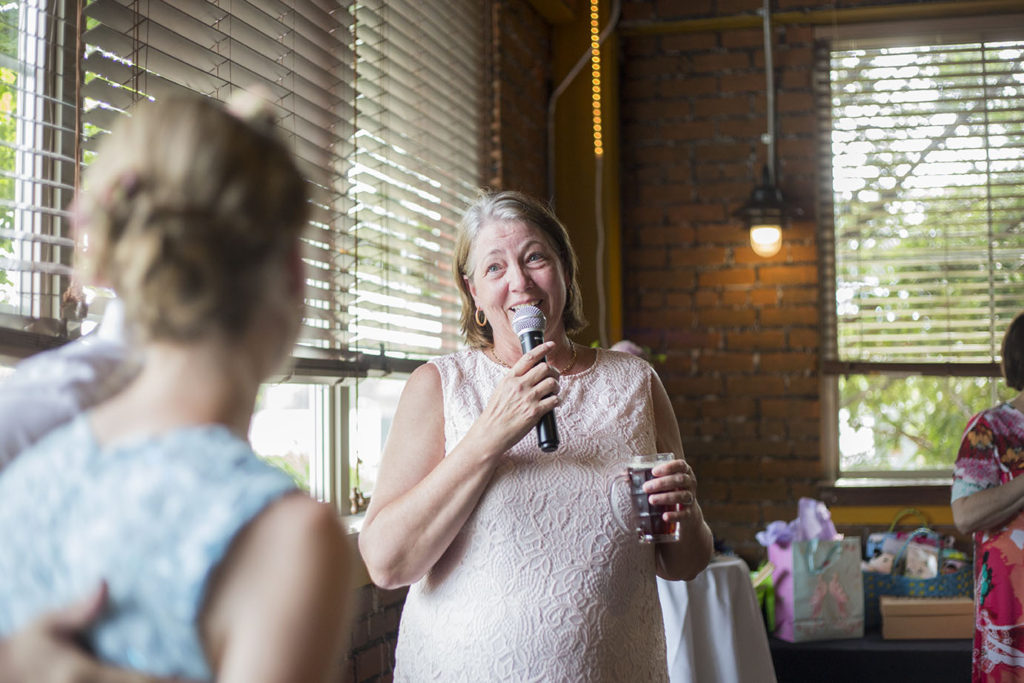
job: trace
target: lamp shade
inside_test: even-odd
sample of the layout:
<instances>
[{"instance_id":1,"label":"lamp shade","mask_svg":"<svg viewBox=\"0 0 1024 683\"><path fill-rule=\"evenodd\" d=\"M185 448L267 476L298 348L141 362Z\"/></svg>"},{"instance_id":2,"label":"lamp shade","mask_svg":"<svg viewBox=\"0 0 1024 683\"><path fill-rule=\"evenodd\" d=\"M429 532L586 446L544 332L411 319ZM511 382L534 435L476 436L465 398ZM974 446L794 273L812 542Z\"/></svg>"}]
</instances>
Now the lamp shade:
<instances>
[{"instance_id":1,"label":"lamp shade","mask_svg":"<svg viewBox=\"0 0 1024 683\"><path fill-rule=\"evenodd\" d=\"M736 212L736 216L743 219L749 231L751 247L759 256L768 257L776 255L781 247L781 237L785 214L785 206L781 191L772 183L770 174L766 165L763 172L762 184L754 188L746 204Z\"/></svg>"}]
</instances>

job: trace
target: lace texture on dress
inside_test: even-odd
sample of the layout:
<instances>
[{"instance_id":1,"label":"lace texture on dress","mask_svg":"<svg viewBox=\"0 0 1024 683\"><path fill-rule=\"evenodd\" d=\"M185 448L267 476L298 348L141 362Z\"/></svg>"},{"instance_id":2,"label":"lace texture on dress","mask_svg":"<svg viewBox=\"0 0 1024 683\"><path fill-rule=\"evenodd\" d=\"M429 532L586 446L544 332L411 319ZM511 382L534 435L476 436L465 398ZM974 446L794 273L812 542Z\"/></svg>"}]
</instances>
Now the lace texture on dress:
<instances>
[{"instance_id":1,"label":"lace texture on dress","mask_svg":"<svg viewBox=\"0 0 1024 683\"><path fill-rule=\"evenodd\" d=\"M655 429L651 400L652 367L629 354L600 350L592 368L560 379L561 406L555 411L561 446L550 454L539 450L534 430L506 454L473 514L434 568L409 590L401 620L395 681L578 681L582 682L667 681L665 639L656 585L654 551L615 523L607 494L612 478L623 471L631 455L655 452ZM444 398L446 453L460 441L486 404L496 384L507 371L478 351L467 350L432 361L440 372ZM614 500L622 515L628 514L629 502L623 485Z\"/></svg>"}]
</instances>

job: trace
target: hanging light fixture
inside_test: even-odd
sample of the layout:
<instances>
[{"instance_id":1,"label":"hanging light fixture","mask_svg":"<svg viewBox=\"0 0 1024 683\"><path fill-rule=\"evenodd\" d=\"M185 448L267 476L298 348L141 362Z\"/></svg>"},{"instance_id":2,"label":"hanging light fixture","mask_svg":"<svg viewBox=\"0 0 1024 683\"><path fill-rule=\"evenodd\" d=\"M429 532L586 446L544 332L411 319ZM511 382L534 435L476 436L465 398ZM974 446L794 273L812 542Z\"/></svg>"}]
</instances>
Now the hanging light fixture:
<instances>
[{"instance_id":1,"label":"hanging light fixture","mask_svg":"<svg viewBox=\"0 0 1024 683\"><path fill-rule=\"evenodd\" d=\"M762 141L766 146L766 162L763 168L761 184L754 188L747 202L735 215L745 221L748 229L751 247L756 254L763 257L771 257L778 253L781 248L783 223L785 218L785 206L782 194L776 184L775 163L775 148L774 95L770 15L770 0L764 0L762 13L763 17L766 82L766 108L767 122L766 131L762 136Z\"/></svg>"}]
</instances>

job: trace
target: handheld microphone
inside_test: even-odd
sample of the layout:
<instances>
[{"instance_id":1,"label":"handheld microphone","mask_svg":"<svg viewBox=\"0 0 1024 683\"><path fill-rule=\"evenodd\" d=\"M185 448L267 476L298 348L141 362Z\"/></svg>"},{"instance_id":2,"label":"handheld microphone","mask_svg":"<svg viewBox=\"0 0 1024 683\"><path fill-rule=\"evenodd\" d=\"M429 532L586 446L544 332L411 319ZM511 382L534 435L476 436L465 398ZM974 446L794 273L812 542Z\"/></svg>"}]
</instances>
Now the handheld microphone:
<instances>
[{"instance_id":1,"label":"handheld microphone","mask_svg":"<svg viewBox=\"0 0 1024 683\"><path fill-rule=\"evenodd\" d=\"M526 353L544 343L544 332L546 325L546 319L542 311L535 306L526 305L517 307L512 322L512 326L520 340L523 353ZM556 450L560 443L555 421L554 412L550 411L541 417L536 426L538 444L542 451L549 452Z\"/></svg>"}]
</instances>

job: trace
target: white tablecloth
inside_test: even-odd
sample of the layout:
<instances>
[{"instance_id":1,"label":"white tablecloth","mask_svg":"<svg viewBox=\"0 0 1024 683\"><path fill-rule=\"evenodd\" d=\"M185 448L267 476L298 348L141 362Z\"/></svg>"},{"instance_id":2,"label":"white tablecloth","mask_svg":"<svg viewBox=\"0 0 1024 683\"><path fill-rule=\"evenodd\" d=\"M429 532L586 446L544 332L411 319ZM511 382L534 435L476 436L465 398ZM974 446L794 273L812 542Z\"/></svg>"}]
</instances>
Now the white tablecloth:
<instances>
[{"instance_id":1,"label":"white tablecloth","mask_svg":"<svg viewBox=\"0 0 1024 683\"><path fill-rule=\"evenodd\" d=\"M714 560L701 574L689 582L656 580L664 618L670 679L671 683L776 683L767 636L746 563L741 558L729 557Z\"/></svg>"}]
</instances>

